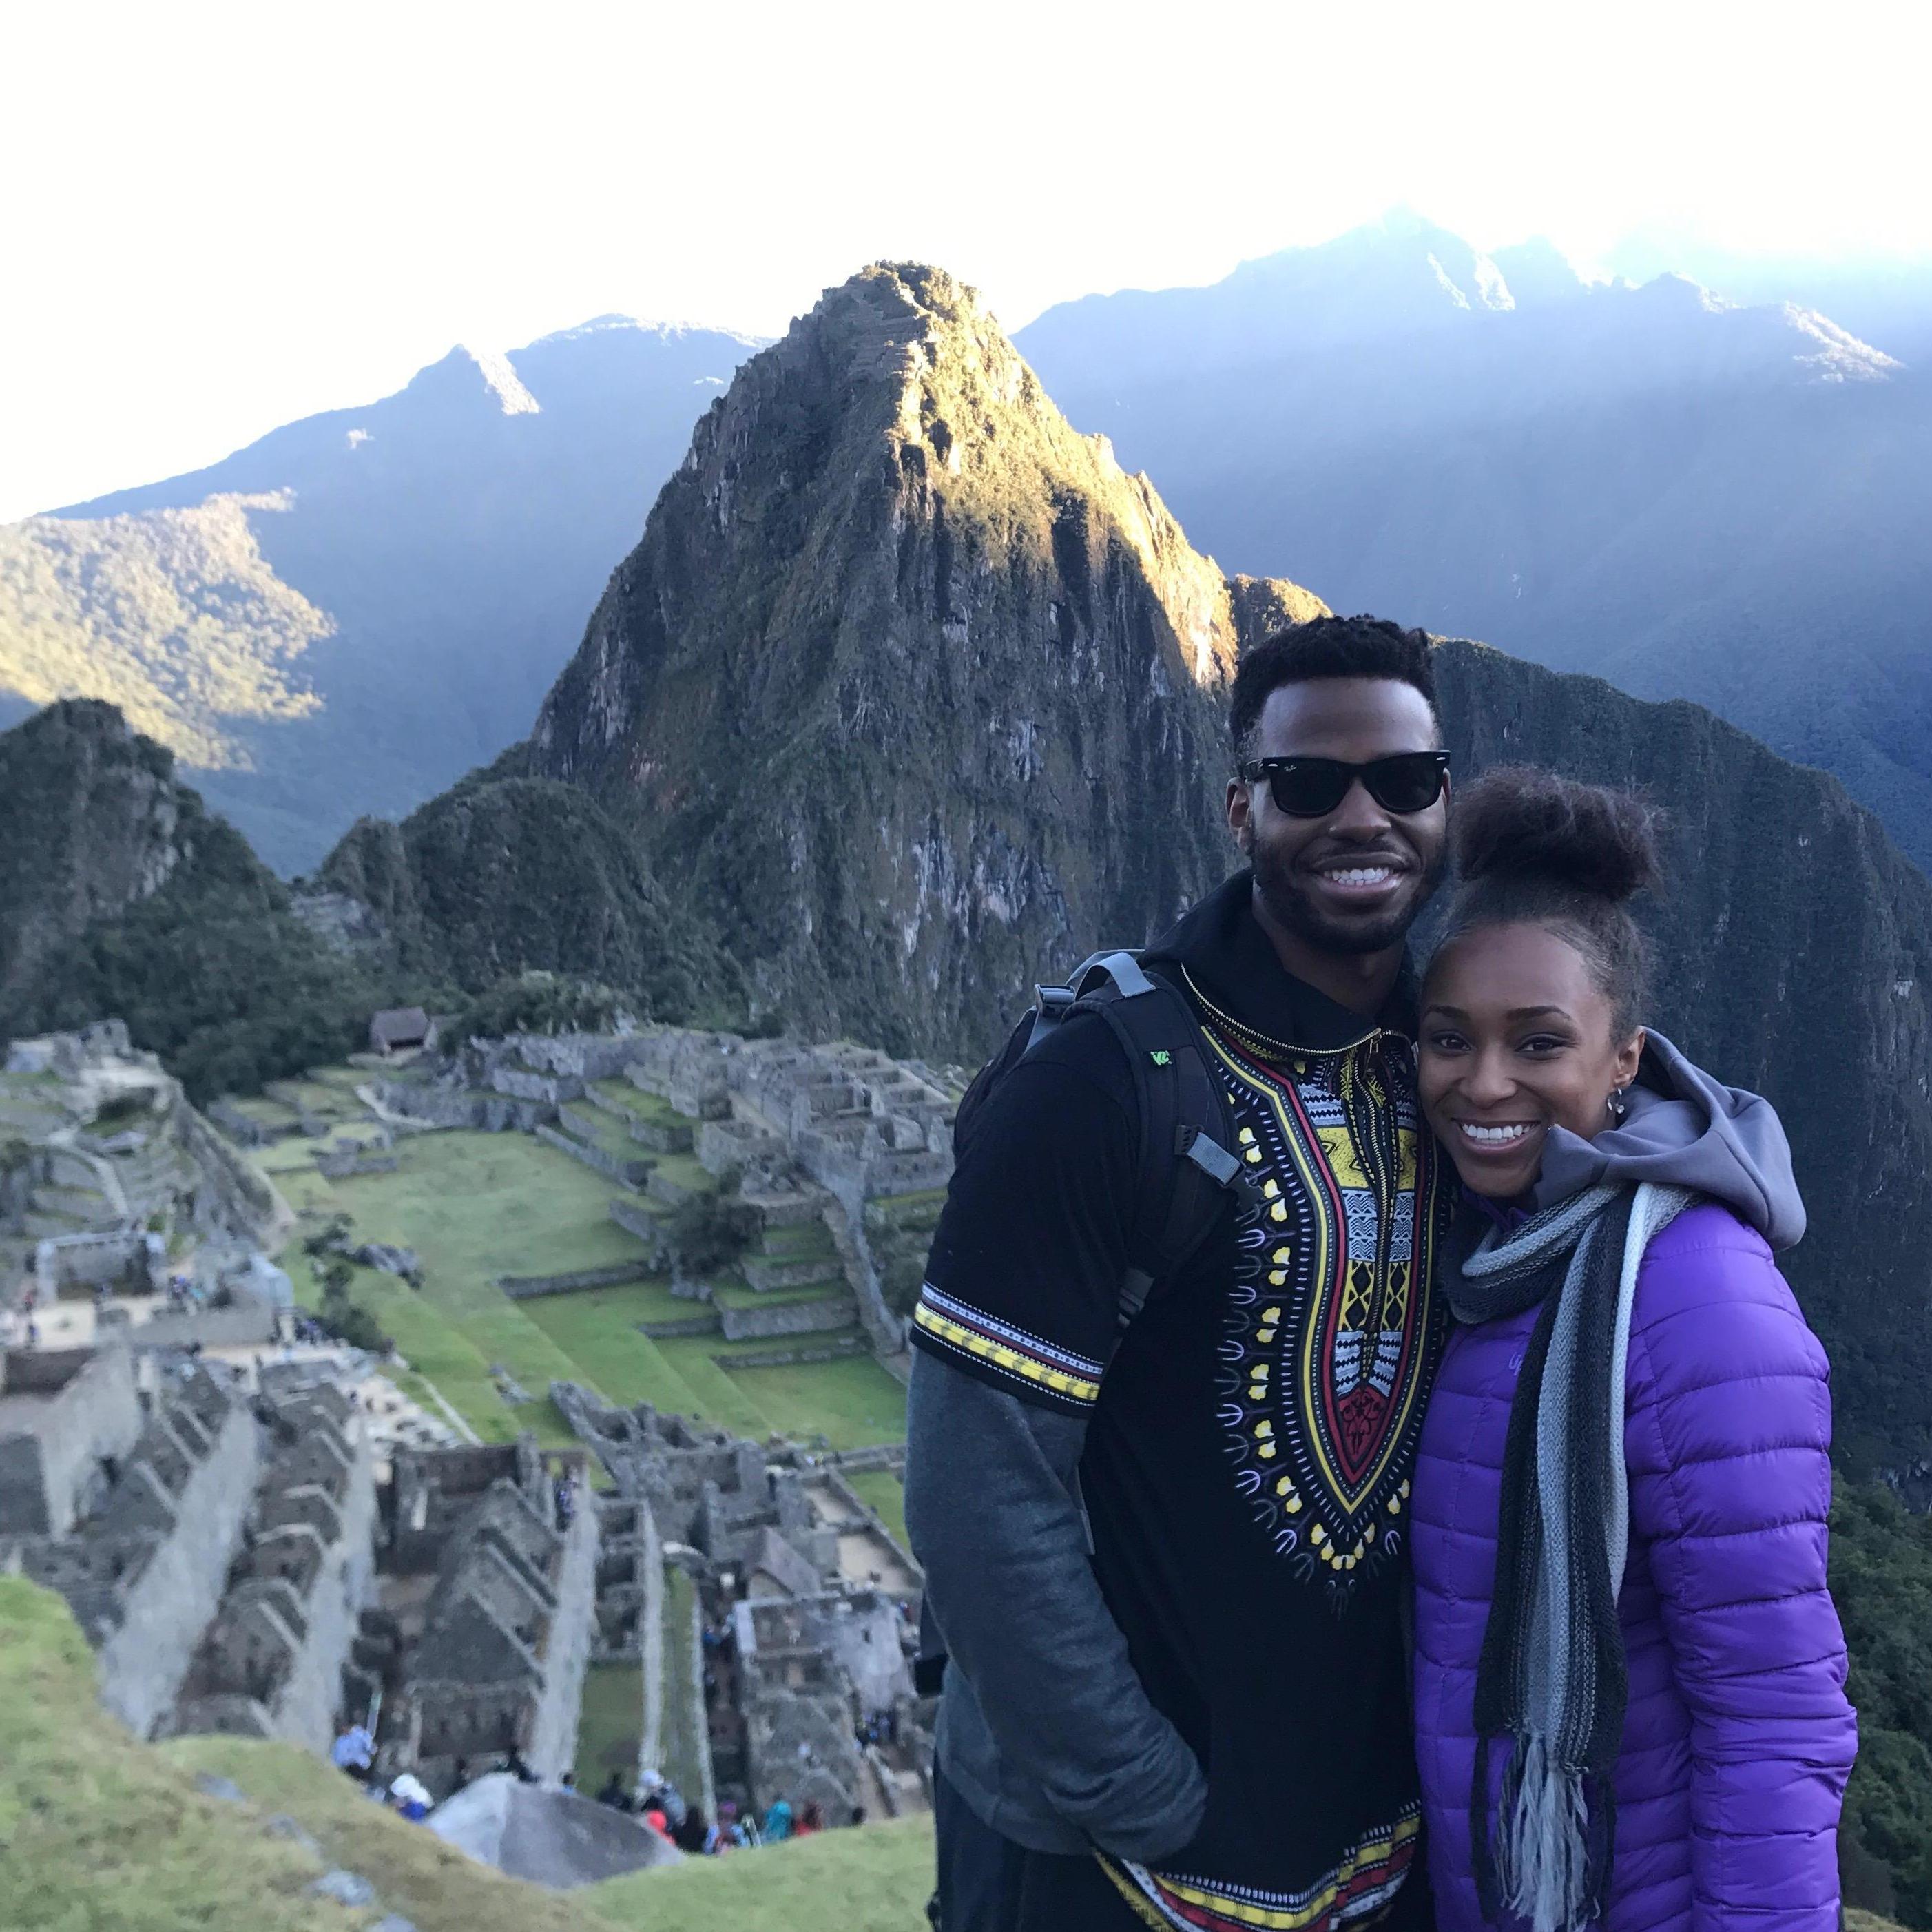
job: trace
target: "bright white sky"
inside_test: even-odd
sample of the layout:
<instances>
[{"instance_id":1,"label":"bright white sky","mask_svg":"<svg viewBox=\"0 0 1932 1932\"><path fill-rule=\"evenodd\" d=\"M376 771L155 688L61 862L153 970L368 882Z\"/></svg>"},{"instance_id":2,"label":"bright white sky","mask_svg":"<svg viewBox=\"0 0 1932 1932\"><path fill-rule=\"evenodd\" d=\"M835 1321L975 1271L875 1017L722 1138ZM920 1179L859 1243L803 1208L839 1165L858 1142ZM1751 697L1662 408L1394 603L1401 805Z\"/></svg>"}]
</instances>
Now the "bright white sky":
<instances>
[{"instance_id":1,"label":"bright white sky","mask_svg":"<svg viewBox=\"0 0 1932 1932\"><path fill-rule=\"evenodd\" d=\"M1932 251L1932 161L1923 91L1932 11L1919 0L1584 0L1586 4L1235 0L789 0L789 4L428 4L401 0L168 1L0 0L0 177L7 184L0 289L0 519L196 466L297 416L385 394L457 341L505 348L608 310L776 332L826 286L882 256L932 259L981 286L1010 328L1053 302L1096 290L1214 280L1242 259L1334 235L1404 202L1486 247L1542 232L1586 263L1630 229L1666 224L1740 249L1834 254Z\"/></svg>"}]
</instances>

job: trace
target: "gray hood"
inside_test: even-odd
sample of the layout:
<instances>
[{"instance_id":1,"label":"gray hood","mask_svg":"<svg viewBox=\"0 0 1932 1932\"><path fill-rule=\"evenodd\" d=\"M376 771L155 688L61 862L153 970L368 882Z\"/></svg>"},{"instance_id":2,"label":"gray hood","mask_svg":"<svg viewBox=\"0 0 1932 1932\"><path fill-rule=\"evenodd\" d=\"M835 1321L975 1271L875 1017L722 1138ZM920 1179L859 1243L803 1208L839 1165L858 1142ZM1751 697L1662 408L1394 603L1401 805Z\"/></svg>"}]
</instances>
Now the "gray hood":
<instances>
[{"instance_id":1,"label":"gray hood","mask_svg":"<svg viewBox=\"0 0 1932 1932\"><path fill-rule=\"evenodd\" d=\"M1619 1124L1587 1141L1558 1126L1550 1130L1533 1203L1540 1210L1599 1182L1670 1184L1688 1189L1722 1202L1780 1250L1796 1245L1805 1232L1806 1214L1793 1174L1789 1143L1775 1111L1763 1097L1724 1086L1694 1066L1665 1036L1651 1030L1636 1081L1628 1091L1628 1111Z\"/></svg>"}]
</instances>

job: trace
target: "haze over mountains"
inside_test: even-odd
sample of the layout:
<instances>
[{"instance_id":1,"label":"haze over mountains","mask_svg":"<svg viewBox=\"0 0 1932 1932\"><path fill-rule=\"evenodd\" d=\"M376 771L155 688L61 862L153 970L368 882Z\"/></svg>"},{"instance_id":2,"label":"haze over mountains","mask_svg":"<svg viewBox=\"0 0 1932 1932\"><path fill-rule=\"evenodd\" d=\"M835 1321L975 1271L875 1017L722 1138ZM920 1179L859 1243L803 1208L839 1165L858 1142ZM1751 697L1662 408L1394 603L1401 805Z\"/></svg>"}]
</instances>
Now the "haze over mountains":
<instances>
[{"instance_id":1,"label":"haze over mountains","mask_svg":"<svg viewBox=\"0 0 1932 1932\"><path fill-rule=\"evenodd\" d=\"M390 398L290 424L210 468L0 529L0 691L17 694L11 714L66 693L107 697L196 768L196 783L280 871L306 870L359 812L403 813L521 736L616 561L636 539L656 490L682 452L692 422L753 345L749 338L608 318L543 339L505 358L455 350Z\"/></svg>"},{"instance_id":2,"label":"haze over mountains","mask_svg":"<svg viewBox=\"0 0 1932 1932\"><path fill-rule=\"evenodd\" d=\"M1792 757L1836 772L1922 865L1932 864L1932 384L1909 356L1932 341L1932 292L1923 276L1711 258L1725 272L1839 296L1893 336L1868 340L1820 314L1776 305L1738 308L1674 276L1635 286L1586 286L1553 248L1534 242L1487 256L1415 217L1400 214L1334 242L1250 262L1213 287L1090 298L1047 312L1017 340L1076 428L1107 431L1127 468L1150 471L1194 544L1232 571L1290 575L1338 608L1374 610L1604 676L1642 696L1696 698ZM394 397L290 424L210 469L0 529L0 722L68 692L106 697L179 754L204 792L283 873L308 871L357 815L398 816L520 737L700 414L753 345L743 338L604 319L496 358L456 350Z\"/></svg>"},{"instance_id":3,"label":"haze over mountains","mask_svg":"<svg viewBox=\"0 0 1932 1932\"><path fill-rule=\"evenodd\" d=\"M1411 215L1325 244L1251 261L1212 287L1091 297L1048 311L1016 339L1074 424L1112 436L1125 464L1154 473L1192 539L1240 571L1291 569L1337 608L1372 609L1606 678L1640 695L1695 698L1794 758L1836 772L1923 866L1932 855L1932 387L1925 374L1819 313L1789 305L1737 308L1681 278L1588 286L1547 244L1483 254ZM1912 281L1900 275L1890 309L1868 293L1861 308L1876 317L1909 316Z\"/></svg>"}]
</instances>

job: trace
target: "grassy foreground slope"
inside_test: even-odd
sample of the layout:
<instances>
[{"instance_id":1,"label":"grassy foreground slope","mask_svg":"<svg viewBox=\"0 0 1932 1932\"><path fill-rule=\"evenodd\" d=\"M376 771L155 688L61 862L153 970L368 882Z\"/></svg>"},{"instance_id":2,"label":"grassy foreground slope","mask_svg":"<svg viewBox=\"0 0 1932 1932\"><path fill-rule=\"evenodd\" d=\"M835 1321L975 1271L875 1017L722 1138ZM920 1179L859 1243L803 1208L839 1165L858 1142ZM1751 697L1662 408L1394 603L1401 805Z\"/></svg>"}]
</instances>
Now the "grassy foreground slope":
<instances>
[{"instance_id":1,"label":"grassy foreground slope","mask_svg":"<svg viewBox=\"0 0 1932 1932\"><path fill-rule=\"evenodd\" d=\"M924 1820L833 1833L806 1844L706 1862L559 1894L502 1876L373 1804L329 1766L294 1747L216 1736L141 1744L97 1706L92 1655L62 1600L17 1578L0 1577L0 1922L9 1932L363 1932L387 1913L400 1914L423 1932L612 1932L613 1927L714 1932L916 1932L929 1882L932 1839ZM308 1886L330 1866L359 1874L375 1886L376 1903L352 1910L310 1894ZM238 1804L204 1794L196 1774L230 1780L244 1796ZM320 1850L270 1827L278 1815L292 1820Z\"/></svg>"},{"instance_id":2,"label":"grassy foreground slope","mask_svg":"<svg viewBox=\"0 0 1932 1932\"><path fill-rule=\"evenodd\" d=\"M604 1882L583 1894L598 1910L623 1926L662 1928L662 1932L923 1932L932 1875L932 1822L927 1816L824 1833L806 1840Z\"/></svg>"}]
</instances>

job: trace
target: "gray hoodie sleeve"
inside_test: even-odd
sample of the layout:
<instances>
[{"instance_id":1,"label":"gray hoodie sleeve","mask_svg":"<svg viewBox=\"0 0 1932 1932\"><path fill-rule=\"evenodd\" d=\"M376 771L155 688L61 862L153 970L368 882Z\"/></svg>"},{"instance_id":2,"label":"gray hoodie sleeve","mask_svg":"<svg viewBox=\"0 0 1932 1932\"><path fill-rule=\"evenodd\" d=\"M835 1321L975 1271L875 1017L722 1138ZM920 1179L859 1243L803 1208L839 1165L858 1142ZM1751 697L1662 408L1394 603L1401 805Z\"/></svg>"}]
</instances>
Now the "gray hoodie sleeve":
<instances>
[{"instance_id":1,"label":"gray hoodie sleeve","mask_svg":"<svg viewBox=\"0 0 1932 1932\"><path fill-rule=\"evenodd\" d=\"M916 1352L910 1389L904 1509L913 1549L926 1572L928 1605L947 1644L950 1670L964 1673L1004 1765L1037 1789L1056 1815L1086 1841L1120 1858L1146 1863L1170 1856L1196 1835L1206 1802L1206 1781L1191 1750L1147 1697L1089 1562L1084 1519L1075 1498L1086 1420L1025 1401Z\"/></svg>"}]
</instances>

